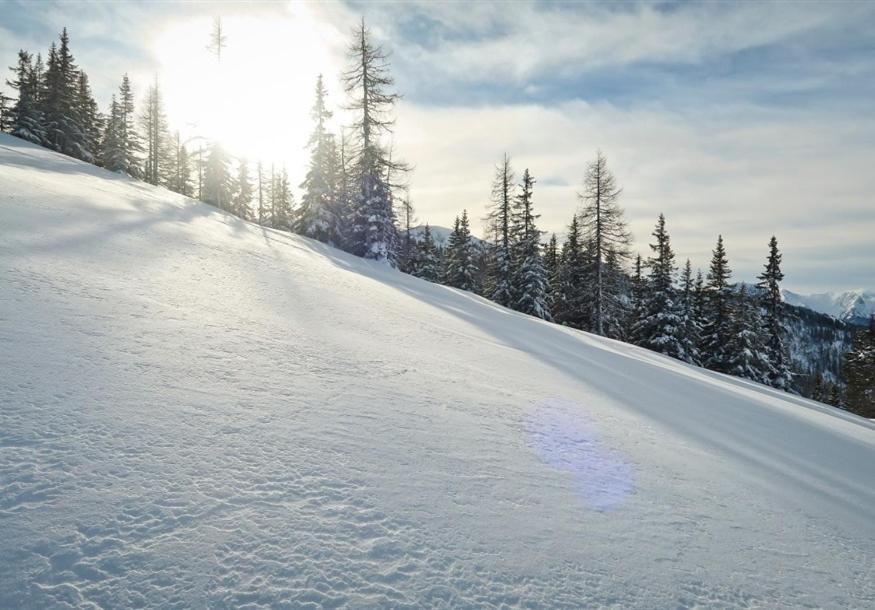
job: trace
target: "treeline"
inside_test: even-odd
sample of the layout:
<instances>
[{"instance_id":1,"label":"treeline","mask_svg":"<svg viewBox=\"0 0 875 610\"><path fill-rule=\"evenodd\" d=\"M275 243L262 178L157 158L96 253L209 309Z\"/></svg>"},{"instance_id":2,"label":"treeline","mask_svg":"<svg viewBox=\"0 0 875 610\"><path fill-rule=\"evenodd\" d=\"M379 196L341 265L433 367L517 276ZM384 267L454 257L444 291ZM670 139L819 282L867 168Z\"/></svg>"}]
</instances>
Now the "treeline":
<instances>
[{"instance_id":1,"label":"treeline","mask_svg":"<svg viewBox=\"0 0 875 610\"><path fill-rule=\"evenodd\" d=\"M281 230L293 231L367 258L384 261L421 278L476 292L506 307L570 327L629 342L696 365L792 391L795 387L787 349L780 286L783 276L777 239L771 238L764 268L755 286L734 282L722 237L718 237L708 272L693 272L689 259L679 269L664 216L660 215L653 230L649 257L632 256L630 235L619 200L621 190L600 151L586 169L578 210L573 214L561 247L555 234L544 244L534 204L536 179L527 168L518 183L507 155L496 168L486 220L488 235L485 247L472 236L467 210L457 218L446 246L438 246L427 224L423 233L413 236L413 208L404 182L408 166L394 158L385 142L393 124L392 109L399 96L395 91L385 52L373 43L364 21L355 29L348 51L349 69L341 75L354 122L334 134L328 129L332 115L321 75L317 80L312 111L313 131L308 143L310 158L299 205L295 201L285 168L250 166L246 159L235 160L216 142L199 142L196 150L168 127L158 81L150 85L138 114L129 77L124 76L106 114L99 112L84 72L76 66L65 29L45 60L22 50L8 84L17 94L15 99L0 95L0 129L65 154L197 198L250 221ZM832 401L859 411L872 394L858 389L860 381L871 383L872 342L860 339L848 359L848 391Z\"/></svg>"}]
</instances>

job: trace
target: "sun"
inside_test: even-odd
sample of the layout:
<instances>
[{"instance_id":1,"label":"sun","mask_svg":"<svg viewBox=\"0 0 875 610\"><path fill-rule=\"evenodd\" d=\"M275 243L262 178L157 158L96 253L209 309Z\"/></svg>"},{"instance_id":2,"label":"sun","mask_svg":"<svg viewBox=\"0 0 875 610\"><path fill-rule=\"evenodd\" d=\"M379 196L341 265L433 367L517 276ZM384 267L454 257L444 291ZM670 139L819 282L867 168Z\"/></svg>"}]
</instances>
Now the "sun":
<instances>
[{"instance_id":1,"label":"sun","mask_svg":"<svg viewBox=\"0 0 875 610\"><path fill-rule=\"evenodd\" d=\"M158 60L158 78L164 98L169 124L190 141L217 140L235 157L286 165L293 178L305 168L307 156L305 146L312 127L310 115L317 75L322 73L334 104L341 102L338 78L341 70L342 32L320 18L310 5L295 4L280 8L273 6L260 12L252 10L221 15L226 42L220 60L208 49L214 17L204 16L172 24L155 37L153 50Z\"/></svg>"}]
</instances>

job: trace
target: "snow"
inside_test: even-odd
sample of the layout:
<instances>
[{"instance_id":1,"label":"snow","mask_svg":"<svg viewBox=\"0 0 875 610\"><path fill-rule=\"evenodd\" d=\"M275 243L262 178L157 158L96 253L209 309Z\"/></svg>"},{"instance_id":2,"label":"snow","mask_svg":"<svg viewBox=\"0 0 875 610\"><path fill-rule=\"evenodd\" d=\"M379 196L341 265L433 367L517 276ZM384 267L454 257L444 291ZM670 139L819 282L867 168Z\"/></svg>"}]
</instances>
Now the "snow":
<instances>
[{"instance_id":1,"label":"snow","mask_svg":"<svg viewBox=\"0 0 875 610\"><path fill-rule=\"evenodd\" d=\"M804 307L830 316L841 321L863 325L867 324L870 316L875 315L875 291L860 289L841 292L830 292L805 295L786 290L782 291L783 298L788 304Z\"/></svg>"},{"instance_id":2,"label":"snow","mask_svg":"<svg viewBox=\"0 0 875 610\"><path fill-rule=\"evenodd\" d=\"M836 409L506 310L474 295L412 278L373 261L364 261L310 240L250 225L210 207L4 136L0 140L0 390L0 607L499 607L875 607L875 424Z\"/></svg>"}]
</instances>

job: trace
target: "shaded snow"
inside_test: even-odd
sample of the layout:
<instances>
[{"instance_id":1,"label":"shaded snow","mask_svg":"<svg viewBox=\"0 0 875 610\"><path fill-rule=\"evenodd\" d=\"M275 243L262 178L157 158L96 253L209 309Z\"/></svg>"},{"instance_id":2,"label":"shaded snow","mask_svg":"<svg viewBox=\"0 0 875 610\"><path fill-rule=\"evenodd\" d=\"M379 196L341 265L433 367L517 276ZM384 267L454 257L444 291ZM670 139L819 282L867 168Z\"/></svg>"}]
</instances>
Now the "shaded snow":
<instances>
[{"instance_id":1,"label":"shaded snow","mask_svg":"<svg viewBox=\"0 0 875 610\"><path fill-rule=\"evenodd\" d=\"M463 292L427 283L307 240L248 224L208 207L0 135L0 533L0 607L10 607L414 607L630 607L875 607L875 424L819 404L689 366L633 347L528 318Z\"/></svg>"}]
</instances>

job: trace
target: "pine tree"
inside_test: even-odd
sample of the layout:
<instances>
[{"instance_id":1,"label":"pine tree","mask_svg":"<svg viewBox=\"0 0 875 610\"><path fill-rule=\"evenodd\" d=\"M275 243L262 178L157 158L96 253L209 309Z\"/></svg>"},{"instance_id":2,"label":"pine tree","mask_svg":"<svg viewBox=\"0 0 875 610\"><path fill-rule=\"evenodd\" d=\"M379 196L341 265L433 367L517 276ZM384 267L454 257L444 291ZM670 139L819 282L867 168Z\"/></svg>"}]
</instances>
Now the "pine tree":
<instances>
[{"instance_id":1,"label":"pine tree","mask_svg":"<svg viewBox=\"0 0 875 610\"><path fill-rule=\"evenodd\" d=\"M758 276L763 308L765 312L763 333L766 337L766 343L767 355L773 369L773 373L766 383L780 389L786 390L791 387L792 381L789 364L789 356L784 341L784 330L781 322L783 309L783 303L780 288L780 283L783 279L784 275L780 268L782 256L779 251L776 237L772 236L769 242L769 256L763 272Z\"/></svg>"},{"instance_id":2,"label":"pine tree","mask_svg":"<svg viewBox=\"0 0 875 610\"><path fill-rule=\"evenodd\" d=\"M333 116L326 106L325 99L327 94L321 73L317 79L314 105L311 112L311 116L314 122L314 130L308 142L311 155L308 171L304 181L300 186L303 191L299 213L295 228L298 233L328 243L333 241L333 229L336 222L334 216L336 193L336 170L334 166L336 161L333 136L327 131L327 122Z\"/></svg>"},{"instance_id":3,"label":"pine tree","mask_svg":"<svg viewBox=\"0 0 875 610\"><path fill-rule=\"evenodd\" d=\"M231 211L239 217L245 220L251 220L253 216L251 208L251 204L253 196L251 179L248 166L246 159L241 159L238 165L238 176L236 182L236 190L233 197Z\"/></svg>"},{"instance_id":4,"label":"pine tree","mask_svg":"<svg viewBox=\"0 0 875 610\"><path fill-rule=\"evenodd\" d=\"M619 268L627 258L631 235L627 229L622 208L617 203L621 191L616 185L615 177L607 167L607 160L599 151L594 161L589 164L584 182L584 191L578 195L584 205L580 218L583 240L591 250L592 265L585 280L592 288L592 330L600 335L606 335L606 329L610 326L622 328L622 295L614 291L618 283L608 276L610 269L605 263L611 257Z\"/></svg>"},{"instance_id":5,"label":"pine tree","mask_svg":"<svg viewBox=\"0 0 875 610\"><path fill-rule=\"evenodd\" d=\"M554 290L554 299L553 316L556 322L568 326L579 329L589 328L590 320L589 314L590 310L587 306L587 287L585 283L586 268L588 267L588 260L581 241L581 230L577 215L572 217L560 257L558 280Z\"/></svg>"},{"instance_id":6,"label":"pine tree","mask_svg":"<svg viewBox=\"0 0 875 610\"><path fill-rule=\"evenodd\" d=\"M859 331L855 336L851 350L845 355L844 369L847 385L844 404L847 409L863 417L875 419L875 315L872 315L867 329Z\"/></svg>"},{"instance_id":7,"label":"pine tree","mask_svg":"<svg viewBox=\"0 0 875 610\"><path fill-rule=\"evenodd\" d=\"M487 213L486 220L491 241L489 270L488 274L487 295L493 301L509 308L513 302L512 280L513 276L512 257L512 206L514 198L514 176L509 157L505 153L502 163L496 167L492 186L491 203Z\"/></svg>"},{"instance_id":8,"label":"pine tree","mask_svg":"<svg viewBox=\"0 0 875 610\"><path fill-rule=\"evenodd\" d=\"M229 170L229 160L222 146L217 142L213 142L210 147L208 157L204 171L203 201L224 210L231 211L231 204L232 182Z\"/></svg>"},{"instance_id":9,"label":"pine tree","mask_svg":"<svg viewBox=\"0 0 875 610\"><path fill-rule=\"evenodd\" d=\"M664 215L660 214L653 235L655 242L649 245L654 255L646 262L649 269L648 288L644 303L643 315L635 327L633 333L641 346L684 361L692 361L692 356L684 336L684 322L674 286L674 277L676 272L675 257L670 244L670 237L665 227Z\"/></svg>"},{"instance_id":10,"label":"pine tree","mask_svg":"<svg viewBox=\"0 0 875 610\"><path fill-rule=\"evenodd\" d=\"M740 377L763 383L767 382L771 373L771 369L761 337L760 329L762 324L757 304L748 294L746 285L742 284L734 297L731 310L731 331L725 349L725 359L722 365L723 372Z\"/></svg>"},{"instance_id":11,"label":"pine tree","mask_svg":"<svg viewBox=\"0 0 875 610\"><path fill-rule=\"evenodd\" d=\"M380 142L381 135L391 130L393 122L389 115L399 95L389 91L394 82L390 74L386 53L371 41L371 35L363 20L354 33L354 40L348 51L350 67L343 77L346 92L352 97L348 108L358 114L354 127L358 145L355 181L358 187L351 203L353 221L350 233L350 249L355 254L394 265L397 245L397 232L391 197L391 187L386 178L390 169L401 173L407 166L390 160L386 151Z\"/></svg>"},{"instance_id":12,"label":"pine tree","mask_svg":"<svg viewBox=\"0 0 875 610\"><path fill-rule=\"evenodd\" d=\"M415 244L415 253L416 263L412 272L416 276L432 282L437 282L440 278L440 256L430 229L429 225L426 223L421 239Z\"/></svg>"},{"instance_id":13,"label":"pine tree","mask_svg":"<svg viewBox=\"0 0 875 610\"><path fill-rule=\"evenodd\" d=\"M730 357L727 348L732 332L731 315L732 288L727 281L732 277L721 234L714 251L707 278L703 330L702 328L700 351L703 363L707 368L721 372L728 372Z\"/></svg>"},{"instance_id":14,"label":"pine tree","mask_svg":"<svg viewBox=\"0 0 875 610\"><path fill-rule=\"evenodd\" d=\"M455 219L453 231L449 238L445 257L444 284L464 290L472 291L476 290L476 276L477 270L474 264L473 249L467 212L463 210L462 216Z\"/></svg>"},{"instance_id":15,"label":"pine tree","mask_svg":"<svg viewBox=\"0 0 875 610\"><path fill-rule=\"evenodd\" d=\"M43 117L39 107L40 83L41 79L39 62L35 63L30 54L21 49L18 54L18 64L10 69L15 73L14 79L6 81L7 85L18 92L17 99L11 110L10 133L15 136L36 144L42 144L45 140L45 131L43 127Z\"/></svg>"}]
</instances>

